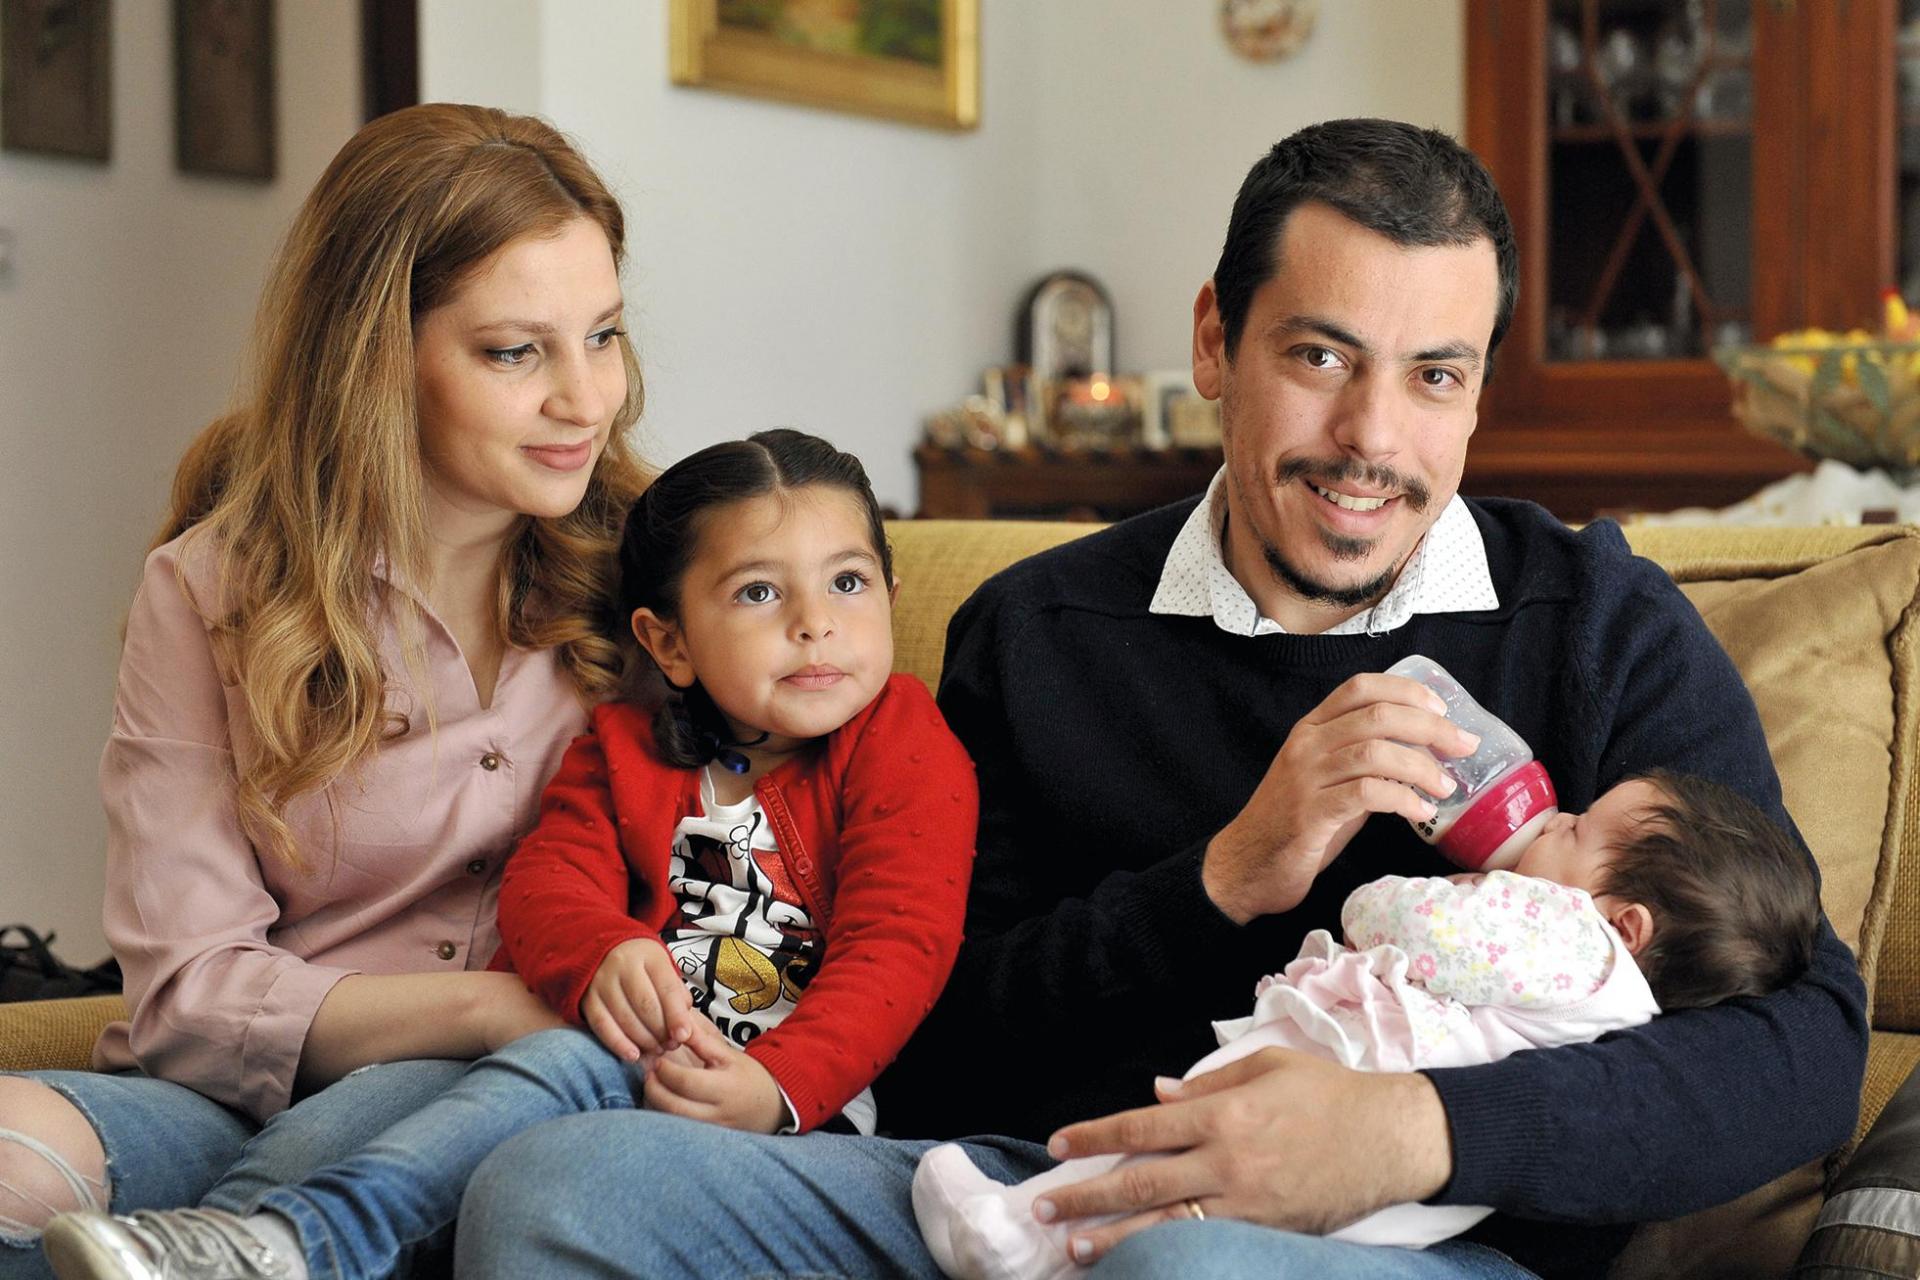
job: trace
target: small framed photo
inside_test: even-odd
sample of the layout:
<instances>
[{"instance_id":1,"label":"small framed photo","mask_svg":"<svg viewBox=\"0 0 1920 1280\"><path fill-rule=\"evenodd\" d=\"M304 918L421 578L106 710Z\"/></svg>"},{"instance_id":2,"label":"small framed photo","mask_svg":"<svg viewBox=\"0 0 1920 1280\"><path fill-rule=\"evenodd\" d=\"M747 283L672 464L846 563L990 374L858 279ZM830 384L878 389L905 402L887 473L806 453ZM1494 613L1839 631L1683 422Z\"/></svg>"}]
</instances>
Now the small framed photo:
<instances>
[{"instance_id":1,"label":"small framed photo","mask_svg":"<svg viewBox=\"0 0 1920 1280\"><path fill-rule=\"evenodd\" d=\"M1222 444L1222 436L1218 401L1205 398L1196 391L1189 391L1184 395L1171 398L1165 403L1166 423L1170 446L1177 448L1216 448Z\"/></svg>"},{"instance_id":2,"label":"small framed photo","mask_svg":"<svg viewBox=\"0 0 1920 1280\"><path fill-rule=\"evenodd\" d=\"M1030 368L1022 363L1003 366L990 366L983 371L982 386L985 397L1004 418L1003 443L1008 447L1023 447L1031 441L1031 413L1033 385Z\"/></svg>"},{"instance_id":3,"label":"small framed photo","mask_svg":"<svg viewBox=\"0 0 1920 1280\"><path fill-rule=\"evenodd\" d=\"M1046 426L1045 441L1057 447L1069 449L1113 450L1131 448L1140 440L1140 383L1138 378L1095 375L1084 378L1067 378L1044 381L1041 396Z\"/></svg>"},{"instance_id":4,"label":"small framed photo","mask_svg":"<svg viewBox=\"0 0 1920 1280\"><path fill-rule=\"evenodd\" d=\"M982 392L1002 414L1025 414L1028 388L1027 367L1023 365L987 366L982 373Z\"/></svg>"},{"instance_id":5,"label":"small framed photo","mask_svg":"<svg viewBox=\"0 0 1920 1280\"><path fill-rule=\"evenodd\" d=\"M1165 449L1172 443L1168 427L1168 408L1174 401L1196 394L1189 369L1150 372L1142 376L1141 444L1148 449Z\"/></svg>"},{"instance_id":6,"label":"small framed photo","mask_svg":"<svg viewBox=\"0 0 1920 1280\"><path fill-rule=\"evenodd\" d=\"M175 0L175 89L177 167L184 172L271 181L276 173L276 123L273 0Z\"/></svg>"},{"instance_id":7,"label":"small framed photo","mask_svg":"<svg viewBox=\"0 0 1920 1280\"><path fill-rule=\"evenodd\" d=\"M0 0L0 148L107 162L111 152L111 7L108 0Z\"/></svg>"}]
</instances>

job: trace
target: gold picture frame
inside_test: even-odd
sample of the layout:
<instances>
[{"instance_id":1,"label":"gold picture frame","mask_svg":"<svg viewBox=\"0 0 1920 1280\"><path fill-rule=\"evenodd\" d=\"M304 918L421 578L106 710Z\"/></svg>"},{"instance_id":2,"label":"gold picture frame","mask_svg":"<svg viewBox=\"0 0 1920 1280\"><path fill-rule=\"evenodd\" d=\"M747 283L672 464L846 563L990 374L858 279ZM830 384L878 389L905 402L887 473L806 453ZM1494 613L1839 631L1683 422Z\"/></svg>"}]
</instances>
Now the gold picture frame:
<instances>
[{"instance_id":1,"label":"gold picture frame","mask_svg":"<svg viewBox=\"0 0 1920 1280\"><path fill-rule=\"evenodd\" d=\"M979 0L670 0L671 77L675 84L699 86L960 131L977 126L979 110Z\"/></svg>"}]
</instances>

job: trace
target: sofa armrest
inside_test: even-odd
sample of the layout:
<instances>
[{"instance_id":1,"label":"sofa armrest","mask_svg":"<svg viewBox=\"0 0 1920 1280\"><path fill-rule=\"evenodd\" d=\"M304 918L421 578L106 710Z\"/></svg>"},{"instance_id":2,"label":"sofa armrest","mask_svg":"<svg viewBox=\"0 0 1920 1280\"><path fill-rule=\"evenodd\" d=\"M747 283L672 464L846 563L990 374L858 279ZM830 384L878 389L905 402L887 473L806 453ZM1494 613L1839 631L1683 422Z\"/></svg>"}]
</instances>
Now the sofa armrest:
<instances>
[{"instance_id":1,"label":"sofa armrest","mask_svg":"<svg viewBox=\"0 0 1920 1280\"><path fill-rule=\"evenodd\" d=\"M107 995L77 998L0 1004L0 1071L48 1069L89 1069L94 1042L105 1025L127 1016L121 996Z\"/></svg>"},{"instance_id":2,"label":"sofa armrest","mask_svg":"<svg viewBox=\"0 0 1920 1280\"><path fill-rule=\"evenodd\" d=\"M1795 1280L1865 1280L1869 1277L1920 1277L1920 1070L1915 1070L1892 1096L1835 1180L1811 1235L1791 1273Z\"/></svg>"}]
</instances>

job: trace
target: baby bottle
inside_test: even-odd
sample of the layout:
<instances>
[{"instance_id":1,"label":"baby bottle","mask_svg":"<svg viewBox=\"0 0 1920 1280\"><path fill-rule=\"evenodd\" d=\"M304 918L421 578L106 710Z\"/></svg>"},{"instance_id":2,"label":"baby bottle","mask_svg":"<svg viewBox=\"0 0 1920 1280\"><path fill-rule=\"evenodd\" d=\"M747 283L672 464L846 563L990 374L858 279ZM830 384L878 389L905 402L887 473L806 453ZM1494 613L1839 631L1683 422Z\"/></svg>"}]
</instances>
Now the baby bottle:
<instances>
[{"instance_id":1,"label":"baby bottle","mask_svg":"<svg viewBox=\"0 0 1920 1280\"><path fill-rule=\"evenodd\" d=\"M1433 818L1413 824L1418 835L1456 865L1473 872L1512 868L1526 846L1558 810L1553 784L1526 744L1510 727L1480 706L1442 667L1429 658L1415 654L1390 667L1387 673L1415 680L1440 696L1446 702L1446 716L1452 723L1480 738L1473 755L1461 759L1434 755L1444 772L1456 782L1456 789L1446 797L1433 797L1438 808Z\"/></svg>"}]
</instances>

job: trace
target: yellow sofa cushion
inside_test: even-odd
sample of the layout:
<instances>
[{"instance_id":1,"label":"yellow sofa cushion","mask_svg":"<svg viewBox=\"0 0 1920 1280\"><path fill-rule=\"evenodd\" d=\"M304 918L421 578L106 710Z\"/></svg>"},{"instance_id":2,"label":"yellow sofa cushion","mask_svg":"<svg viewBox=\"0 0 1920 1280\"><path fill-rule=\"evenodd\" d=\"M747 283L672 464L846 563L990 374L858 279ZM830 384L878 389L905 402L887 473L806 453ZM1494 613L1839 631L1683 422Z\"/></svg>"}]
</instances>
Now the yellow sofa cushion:
<instances>
[{"instance_id":1,"label":"yellow sofa cushion","mask_svg":"<svg viewBox=\"0 0 1920 1280\"><path fill-rule=\"evenodd\" d=\"M17 1003L0 1006L0 1072L39 1069L61 1069L84 1070L90 1067L92 1048L103 1025L126 1016L124 1003L119 995L100 996Z\"/></svg>"},{"instance_id":2,"label":"yellow sofa cushion","mask_svg":"<svg viewBox=\"0 0 1920 1280\"><path fill-rule=\"evenodd\" d=\"M1904 855L1919 834L1914 821L1916 708L1915 585L1920 579L1920 532L1906 526L1871 529L1722 530L1629 529L1634 549L1661 562L1681 585L1740 669L1759 710L1787 802L1822 871L1824 905L1838 935L1857 951L1879 1027L1920 1030L1920 882L1903 885L1902 873L1920 865Z\"/></svg>"},{"instance_id":3,"label":"yellow sofa cushion","mask_svg":"<svg viewBox=\"0 0 1920 1280\"><path fill-rule=\"evenodd\" d=\"M936 691L942 669L946 628L954 611L987 577L1021 559L1096 530L1099 525L1052 522L933 520L892 522L886 527L900 594L894 617L895 671L915 674Z\"/></svg>"}]
</instances>

